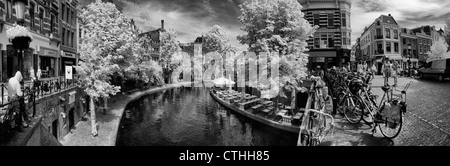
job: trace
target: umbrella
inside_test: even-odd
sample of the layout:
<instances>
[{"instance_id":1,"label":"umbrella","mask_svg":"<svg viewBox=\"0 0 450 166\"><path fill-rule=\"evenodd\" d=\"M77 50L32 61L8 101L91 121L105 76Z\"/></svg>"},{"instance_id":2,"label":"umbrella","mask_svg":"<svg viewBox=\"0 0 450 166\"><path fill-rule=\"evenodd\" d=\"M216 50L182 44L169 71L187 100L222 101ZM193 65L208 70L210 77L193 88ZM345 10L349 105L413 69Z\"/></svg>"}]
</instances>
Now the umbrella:
<instances>
[{"instance_id":1,"label":"umbrella","mask_svg":"<svg viewBox=\"0 0 450 166\"><path fill-rule=\"evenodd\" d=\"M212 81L216 86L227 85L231 85L235 84L235 82L223 77L216 79Z\"/></svg>"}]
</instances>

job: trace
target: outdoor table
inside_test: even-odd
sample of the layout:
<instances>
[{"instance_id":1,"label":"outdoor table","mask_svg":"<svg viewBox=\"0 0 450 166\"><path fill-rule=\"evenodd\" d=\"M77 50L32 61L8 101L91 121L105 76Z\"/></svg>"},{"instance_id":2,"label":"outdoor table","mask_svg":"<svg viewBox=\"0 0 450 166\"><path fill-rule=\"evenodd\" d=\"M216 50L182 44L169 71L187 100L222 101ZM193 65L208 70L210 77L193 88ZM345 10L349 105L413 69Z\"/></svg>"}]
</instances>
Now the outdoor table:
<instances>
[{"instance_id":1,"label":"outdoor table","mask_svg":"<svg viewBox=\"0 0 450 166\"><path fill-rule=\"evenodd\" d=\"M299 112L295 114L293 118L293 119L298 120L300 120L303 114Z\"/></svg>"},{"instance_id":2,"label":"outdoor table","mask_svg":"<svg viewBox=\"0 0 450 166\"><path fill-rule=\"evenodd\" d=\"M273 103L272 101L265 101L264 100L263 105L269 105Z\"/></svg>"},{"instance_id":3,"label":"outdoor table","mask_svg":"<svg viewBox=\"0 0 450 166\"><path fill-rule=\"evenodd\" d=\"M287 112L287 110L281 109L283 110L279 110L281 111L277 113L277 116L282 116L286 114Z\"/></svg>"}]
</instances>

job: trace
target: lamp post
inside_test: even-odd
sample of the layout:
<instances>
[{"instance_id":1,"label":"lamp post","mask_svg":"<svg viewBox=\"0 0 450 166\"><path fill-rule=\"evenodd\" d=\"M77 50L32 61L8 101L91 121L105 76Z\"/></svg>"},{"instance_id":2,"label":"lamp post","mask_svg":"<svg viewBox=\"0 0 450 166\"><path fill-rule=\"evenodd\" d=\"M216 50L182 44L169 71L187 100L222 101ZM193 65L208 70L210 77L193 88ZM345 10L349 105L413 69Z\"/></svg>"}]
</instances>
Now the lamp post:
<instances>
[{"instance_id":1,"label":"lamp post","mask_svg":"<svg viewBox=\"0 0 450 166\"><path fill-rule=\"evenodd\" d=\"M411 76L411 56L412 56L411 52L412 52L411 48L411 44L408 44L409 55L408 58L409 58L408 61L408 74L410 78Z\"/></svg>"},{"instance_id":2,"label":"lamp post","mask_svg":"<svg viewBox=\"0 0 450 166\"><path fill-rule=\"evenodd\" d=\"M30 40L25 37L17 37L12 40L13 46L14 48L19 50L20 54L18 57L19 68L18 70L23 74L24 71L22 71L24 68L23 60L24 58L24 49L28 48L29 46ZM23 26L25 18L24 19L25 11L25 6L28 2L28 0L15 0L14 3L15 6L17 11L16 13L17 15L17 19L16 23L21 26Z\"/></svg>"}]
</instances>

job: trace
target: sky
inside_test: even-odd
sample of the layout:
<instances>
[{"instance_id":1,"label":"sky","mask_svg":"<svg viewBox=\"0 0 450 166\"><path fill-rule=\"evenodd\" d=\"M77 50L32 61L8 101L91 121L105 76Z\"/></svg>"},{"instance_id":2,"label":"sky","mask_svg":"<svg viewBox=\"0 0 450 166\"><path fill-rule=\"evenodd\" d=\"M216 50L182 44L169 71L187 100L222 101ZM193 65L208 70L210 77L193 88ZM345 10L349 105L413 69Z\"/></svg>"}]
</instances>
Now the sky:
<instances>
[{"instance_id":1,"label":"sky","mask_svg":"<svg viewBox=\"0 0 450 166\"><path fill-rule=\"evenodd\" d=\"M222 27L233 45L242 50L248 46L240 45L236 37L246 33L240 30L242 26L239 22L237 17L240 15L239 5L248 0L114 0L119 2L124 6L123 11L125 16L135 21L137 26L143 31L155 30L161 26L161 20L165 20L165 29L171 29L177 31L179 42L193 42L195 38L208 31L212 26L217 25ZM450 19L450 0L352 0L351 14L352 44L354 44L357 38L360 37L365 27L370 25L378 17L383 14L386 15L391 14L401 27L410 28L419 27L423 25L434 25L437 29L444 28L445 19ZM81 2L86 1L91 0L81 0Z\"/></svg>"}]
</instances>

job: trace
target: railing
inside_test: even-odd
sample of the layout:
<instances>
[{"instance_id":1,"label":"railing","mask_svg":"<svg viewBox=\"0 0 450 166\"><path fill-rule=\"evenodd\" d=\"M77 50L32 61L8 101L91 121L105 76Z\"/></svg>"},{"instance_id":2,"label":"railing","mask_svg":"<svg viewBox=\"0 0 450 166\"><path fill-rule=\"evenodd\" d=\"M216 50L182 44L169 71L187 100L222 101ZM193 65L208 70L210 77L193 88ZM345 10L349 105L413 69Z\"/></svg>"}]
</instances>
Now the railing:
<instances>
[{"instance_id":1,"label":"railing","mask_svg":"<svg viewBox=\"0 0 450 166\"><path fill-rule=\"evenodd\" d=\"M22 89L24 95L17 98L9 101L7 91L8 93L8 88L7 83L1 83L0 86L1 90L0 91L1 94L0 111L5 113L3 115L0 114L1 121L0 126L0 134L6 130L8 130L8 126L13 123L17 122L17 118L22 118L18 115L25 109L27 113L29 109L33 109L32 113L32 117L36 117L36 100L46 96L54 94L70 88L75 87L79 85L78 79L79 75L74 75L74 79L70 80L65 79L62 77L56 77L44 79L39 80L38 83L28 82L24 82Z\"/></svg>"},{"instance_id":2,"label":"railing","mask_svg":"<svg viewBox=\"0 0 450 166\"><path fill-rule=\"evenodd\" d=\"M74 75L74 79L70 80L65 79L62 76L49 78L44 78L39 80L38 83L27 81L22 85L22 89L24 90L29 89L33 89L36 91L35 94L37 98L35 99L38 99L48 95L51 95L58 92L74 87L78 86L78 75ZM1 100L0 104L4 104L7 103L7 83L0 83L1 91L0 89L1 97L0 101Z\"/></svg>"}]
</instances>

